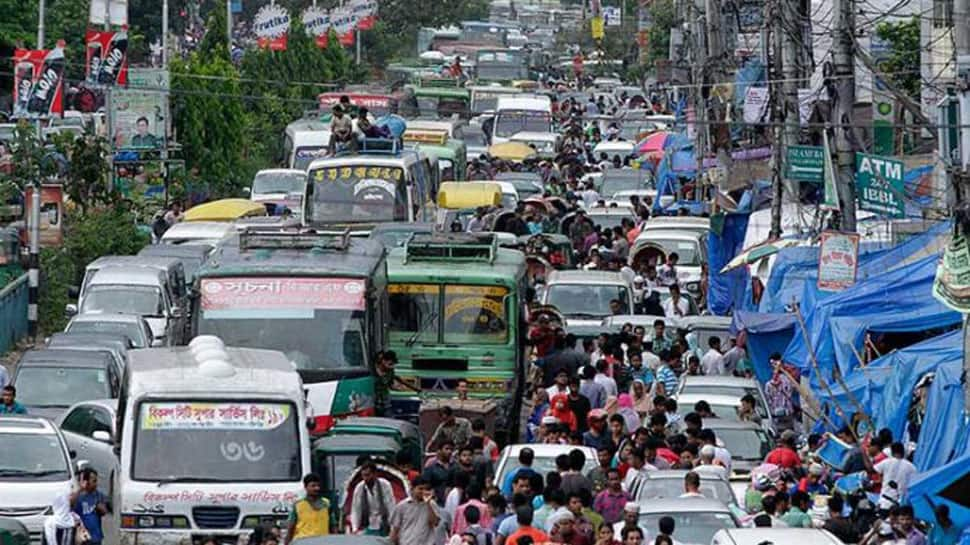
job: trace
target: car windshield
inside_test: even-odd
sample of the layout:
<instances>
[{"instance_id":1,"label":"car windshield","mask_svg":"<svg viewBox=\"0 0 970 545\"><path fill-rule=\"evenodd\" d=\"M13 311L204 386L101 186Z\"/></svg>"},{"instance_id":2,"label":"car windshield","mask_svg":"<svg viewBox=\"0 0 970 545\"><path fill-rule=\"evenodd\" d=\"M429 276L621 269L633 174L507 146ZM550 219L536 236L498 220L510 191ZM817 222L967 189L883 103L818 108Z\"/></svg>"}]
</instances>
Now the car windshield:
<instances>
[{"instance_id":1,"label":"car windshield","mask_svg":"<svg viewBox=\"0 0 970 545\"><path fill-rule=\"evenodd\" d=\"M596 225L600 226L604 231L621 225L624 218L634 219L633 214L597 214L595 208L588 213L589 219Z\"/></svg>"},{"instance_id":2,"label":"car windshield","mask_svg":"<svg viewBox=\"0 0 970 545\"><path fill-rule=\"evenodd\" d=\"M739 527L737 523L728 512L658 512L647 514L640 514L639 523L642 528L652 529L659 528L659 521L662 517L669 516L674 519L674 525L677 542L684 545L709 545L715 533L722 529Z\"/></svg>"},{"instance_id":3,"label":"car windshield","mask_svg":"<svg viewBox=\"0 0 970 545\"><path fill-rule=\"evenodd\" d=\"M144 286L98 285L89 287L85 294L80 313L116 313L146 316L163 316L165 311L161 291L158 287Z\"/></svg>"},{"instance_id":4,"label":"car windshield","mask_svg":"<svg viewBox=\"0 0 970 545\"><path fill-rule=\"evenodd\" d=\"M303 474L298 426L302 424L292 403L236 400L225 402L202 400L167 401L144 401L139 404L138 422L132 456L132 479L144 481L159 481L188 478L211 482L297 482Z\"/></svg>"},{"instance_id":5,"label":"car windshield","mask_svg":"<svg viewBox=\"0 0 970 545\"><path fill-rule=\"evenodd\" d=\"M88 333L93 334L100 334L123 335L132 342L134 348L146 348L146 337L145 333L138 324L134 323L115 322L107 321L76 321L69 324L67 332L84 334Z\"/></svg>"},{"instance_id":6,"label":"car windshield","mask_svg":"<svg viewBox=\"0 0 970 545\"><path fill-rule=\"evenodd\" d=\"M78 402L112 397L107 369L90 367L25 365L21 367L16 377L17 401L29 407L66 407Z\"/></svg>"},{"instance_id":7,"label":"car windshield","mask_svg":"<svg viewBox=\"0 0 970 545\"><path fill-rule=\"evenodd\" d=\"M345 223L403 221L407 216L407 197L403 169L398 167L383 167L360 165L342 165L317 168L309 173L312 195L307 195L308 214L306 219L312 223Z\"/></svg>"},{"instance_id":8,"label":"car windshield","mask_svg":"<svg viewBox=\"0 0 970 545\"><path fill-rule=\"evenodd\" d=\"M587 316L595 318L611 315L610 301L615 299L619 301L621 306L620 314L627 314L632 310L626 307L629 295L626 286L611 285L571 284L558 283L547 286L545 304L554 306L563 314L567 316Z\"/></svg>"},{"instance_id":9,"label":"car windshield","mask_svg":"<svg viewBox=\"0 0 970 545\"><path fill-rule=\"evenodd\" d=\"M9 446L16 445L16 448L0 448L0 481L18 481L22 480L37 481L67 481L70 477L68 462L61 444L56 435L50 434L17 434L0 432L0 444Z\"/></svg>"},{"instance_id":10,"label":"car windshield","mask_svg":"<svg viewBox=\"0 0 970 545\"><path fill-rule=\"evenodd\" d=\"M461 138L468 147L483 147L487 145L484 132L478 127L470 127L463 130Z\"/></svg>"},{"instance_id":11,"label":"car windshield","mask_svg":"<svg viewBox=\"0 0 970 545\"><path fill-rule=\"evenodd\" d=\"M678 265L685 266L701 266L701 257L699 245L696 240L670 239L664 238L658 233L655 234L651 233L649 240L663 247L666 253L676 252L679 258Z\"/></svg>"},{"instance_id":12,"label":"car windshield","mask_svg":"<svg viewBox=\"0 0 970 545\"><path fill-rule=\"evenodd\" d=\"M509 138L520 132L532 132L547 133L552 132L552 123L550 113L545 111L521 110L504 110L498 113L495 129L496 136L505 138Z\"/></svg>"},{"instance_id":13,"label":"car windshield","mask_svg":"<svg viewBox=\"0 0 970 545\"><path fill-rule=\"evenodd\" d=\"M439 328L443 331L442 343L505 344L508 340L508 323L505 300L509 290L503 287L488 286L421 284L393 284L388 287L390 299L390 331L417 342L430 343L439 342Z\"/></svg>"},{"instance_id":14,"label":"car windshield","mask_svg":"<svg viewBox=\"0 0 970 545\"><path fill-rule=\"evenodd\" d=\"M614 174L615 170L607 169L600 181L600 196L604 198L610 198L618 192L643 189L649 188L646 175L637 173L632 175L625 171L618 175Z\"/></svg>"},{"instance_id":15,"label":"car windshield","mask_svg":"<svg viewBox=\"0 0 970 545\"><path fill-rule=\"evenodd\" d=\"M770 451L770 443L766 433L760 429L718 429L714 427L715 433L717 438L731 454L732 458L738 460L763 460Z\"/></svg>"},{"instance_id":16,"label":"car windshield","mask_svg":"<svg viewBox=\"0 0 970 545\"><path fill-rule=\"evenodd\" d=\"M252 194L257 195L279 193L289 194L298 193L303 194L306 178L305 173L287 172L258 172L255 177L252 186Z\"/></svg>"},{"instance_id":17,"label":"car windshield","mask_svg":"<svg viewBox=\"0 0 970 545\"><path fill-rule=\"evenodd\" d=\"M551 472L556 471L555 456L548 456L548 457L536 455L531 468L541 475L546 475ZM495 482L500 483L504 482L505 476L509 475L521 467L518 461L517 454L509 457L501 472L501 475L496 476ZM591 458L587 456L584 467L582 472L584 475L589 471L595 468L597 464L595 458ZM565 449L562 453L569 453Z\"/></svg>"},{"instance_id":18,"label":"car windshield","mask_svg":"<svg viewBox=\"0 0 970 545\"><path fill-rule=\"evenodd\" d=\"M693 395L723 395L736 397L739 399L749 393L757 399L761 399L761 392L755 387L744 387L728 385L712 384L694 384L687 380L681 393Z\"/></svg>"},{"instance_id":19,"label":"car windshield","mask_svg":"<svg viewBox=\"0 0 970 545\"><path fill-rule=\"evenodd\" d=\"M364 281L359 279L333 278L236 278L202 279L198 328L198 334L217 335L229 346L280 350L300 369L339 369L364 368L366 364Z\"/></svg>"},{"instance_id":20,"label":"car windshield","mask_svg":"<svg viewBox=\"0 0 970 545\"><path fill-rule=\"evenodd\" d=\"M684 493L684 480L682 476L663 478L651 478L641 480L636 496L638 501L642 504L646 501L667 498L677 498ZM719 501L725 504L732 504L736 501L729 483L715 479L701 479L700 491L705 497Z\"/></svg>"}]
</instances>

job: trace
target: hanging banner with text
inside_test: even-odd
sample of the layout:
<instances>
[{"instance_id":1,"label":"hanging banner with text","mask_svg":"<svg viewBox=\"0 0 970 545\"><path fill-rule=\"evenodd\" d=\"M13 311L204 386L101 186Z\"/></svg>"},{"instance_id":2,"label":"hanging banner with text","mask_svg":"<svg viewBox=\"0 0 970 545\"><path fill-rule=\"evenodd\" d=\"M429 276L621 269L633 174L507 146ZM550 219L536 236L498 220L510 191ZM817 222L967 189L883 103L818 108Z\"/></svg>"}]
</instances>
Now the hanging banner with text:
<instances>
[{"instance_id":1,"label":"hanging banner with text","mask_svg":"<svg viewBox=\"0 0 970 545\"><path fill-rule=\"evenodd\" d=\"M126 30L117 32L89 30L86 35L86 73L85 82L90 85L125 85L127 81L127 58L128 38Z\"/></svg>"},{"instance_id":2,"label":"hanging banner with text","mask_svg":"<svg viewBox=\"0 0 970 545\"><path fill-rule=\"evenodd\" d=\"M352 14L355 21L355 27L360 30L370 30L376 21L378 5L376 0L350 0L349 5Z\"/></svg>"},{"instance_id":3,"label":"hanging banner with text","mask_svg":"<svg viewBox=\"0 0 970 545\"><path fill-rule=\"evenodd\" d=\"M12 110L14 118L40 118L63 114L63 85L65 64L64 41L59 41L53 50L32 50L16 49L14 53L14 102Z\"/></svg>"},{"instance_id":4,"label":"hanging banner with text","mask_svg":"<svg viewBox=\"0 0 970 545\"><path fill-rule=\"evenodd\" d=\"M355 44L355 30L357 22L352 9L349 4L332 9L330 13L331 26L338 36L339 41L341 45L348 46Z\"/></svg>"},{"instance_id":5,"label":"hanging banner with text","mask_svg":"<svg viewBox=\"0 0 970 545\"><path fill-rule=\"evenodd\" d=\"M257 37L257 43L260 48L276 51L286 51L288 30L290 26L290 16L288 11L284 6L270 4L264 6L257 11L254 19L253 30Z\"/></svg>"},{"instance_id":6,"label":"hanging banner with text","mask_svg":"<svg viewBox=\"0 0 970 545\"><path fill-rule=\"evenodd\" d=\"M856 280L858 260L858 250L860 237L858 233L847 233L835 231L822 231L820 245L817 286L820 290L833 291L841 291L855 284Z\"/></svg>"},{"instance_id":7,"label":"hanging banner with text","mask_svg":"<svg viewBox=\"0 0 970 545\"><path fill-rule=\"evenodd\" d=\"M859 205L861 209L873 212L893 218L900 218L905 216L904 188L904 163L895 159L860 153L856 153L856 180Z\"/></svg>"},{"instance_id":8,"label":"hanging banner with text","mask_svg":"<svg viewBox=\"0 0 970 545\"><path fill-rule=\"evenodd\" d=\"M302 14L302 21L308 35L314 38L318 47L323 48L327 47L328 38L328 34L331 27L331 20L329 12L323 8L310 6Z\"/></svg>"}]
</instances>

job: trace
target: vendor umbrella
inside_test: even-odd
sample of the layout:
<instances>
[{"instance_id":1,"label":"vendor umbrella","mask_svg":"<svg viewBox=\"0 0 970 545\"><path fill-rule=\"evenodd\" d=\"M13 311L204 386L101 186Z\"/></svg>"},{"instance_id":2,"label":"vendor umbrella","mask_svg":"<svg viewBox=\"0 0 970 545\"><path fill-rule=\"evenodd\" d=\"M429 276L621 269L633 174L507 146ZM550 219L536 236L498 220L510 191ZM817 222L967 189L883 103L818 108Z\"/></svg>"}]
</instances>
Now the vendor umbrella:
<instances>
[{"instance_id":1,"label":"vendor umbrella","mask_svg":"<svg viewBox=\"0 0 970 545\"><path fill-rule=\"evenodd\" d=\"M662 153L668 138L674 134L667 131L658 131L647 136L639 142L637 144L635 148L638 154L645 154Z\"/></svg>"},{"instance_id":2,"label":"vendor umbrella","mask_svg":"<svg viewBox=\"0 0 970 545\"><path fill-rule=\"evenodd\" d=\"M764 242L744 250L719 271L723 274L746 265L754 263L764 258L777 253L785 248L798 245L800 241L795 239L779 239Z\"/></svg>"}]
</instances>

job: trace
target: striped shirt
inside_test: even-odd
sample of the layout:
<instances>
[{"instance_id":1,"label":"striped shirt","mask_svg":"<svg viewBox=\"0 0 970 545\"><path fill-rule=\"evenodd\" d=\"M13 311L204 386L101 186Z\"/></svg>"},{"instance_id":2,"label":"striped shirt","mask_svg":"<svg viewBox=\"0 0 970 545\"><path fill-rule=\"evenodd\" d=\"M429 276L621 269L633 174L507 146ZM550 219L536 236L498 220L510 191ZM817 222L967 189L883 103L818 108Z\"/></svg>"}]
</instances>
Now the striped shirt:
<instances>
[{"instance_id":1,"label":"striped shirt","mask_svg":"<svg viewBox=\"0 0 970 545\"><path fill-rule=\"evenodd\" d=\"M665 395L669 396L675 394L678 383L678 380L676 375L669 365L663 364L657 370L657 379L664 384Z\"/></svg>"}]
</instances>

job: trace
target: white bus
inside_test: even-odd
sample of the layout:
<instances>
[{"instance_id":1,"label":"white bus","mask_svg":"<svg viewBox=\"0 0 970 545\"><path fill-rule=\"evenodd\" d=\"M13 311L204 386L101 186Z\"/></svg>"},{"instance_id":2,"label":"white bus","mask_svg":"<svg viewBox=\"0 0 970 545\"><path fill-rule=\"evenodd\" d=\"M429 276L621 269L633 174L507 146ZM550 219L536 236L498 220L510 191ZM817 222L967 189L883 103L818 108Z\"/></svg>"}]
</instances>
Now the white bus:
<instances>
[{"instance_id":1,"label":"white bus","mask_svg":"<svg viewBox=\"0 0 970 545\"><path fill-rule=\"evenodd\" d=\"M186 347L133 350L129 354L128 368L118 404L117 427L120 440L120 468L115 479L115 511L122 545L199 542L206 535L232 542L264 522L284 525L292 504L303 495L302 477L310 471L310 448L303 384L292 363L279 351L225 347L218 337L198 336Z\"/></svg>"},{"instance_id":2,"label":"white bus","mask_svg":"<svg viewBox=\"0 0 970 545\"><path fill-rule=\"evenodd\" d=\"M533 133L553 133L551 99L543 95L519 95L499 97L497 101L495 117L492 126L492 135L491 144L507 143L515 135L522 132Z\"/></svg>"}]
</instances>

